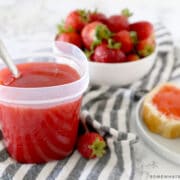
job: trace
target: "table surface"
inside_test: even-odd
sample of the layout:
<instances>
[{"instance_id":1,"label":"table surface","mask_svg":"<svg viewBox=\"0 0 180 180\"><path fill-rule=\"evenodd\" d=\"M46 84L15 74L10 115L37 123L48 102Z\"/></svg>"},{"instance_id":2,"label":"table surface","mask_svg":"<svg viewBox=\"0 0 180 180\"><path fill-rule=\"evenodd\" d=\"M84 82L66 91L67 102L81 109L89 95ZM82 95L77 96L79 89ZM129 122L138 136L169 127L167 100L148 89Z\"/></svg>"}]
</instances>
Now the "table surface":
<instances>
[{"instance_id":1,"label":"table surface","mask_svg":"<svg viewBox=\"0 0 180 180\"><path fill-rule=\"evenodd\" d=\"M0 19L0 36L6 43L10 40L52 40L56 31L56 25L71 9L78 8L88 8L92 9L97 8L102 11L108 14L112 14L114 12L118 13L121 9L125 7L129 7L134 13L134 17L130 20L132 21L140 19L147 19L155 22L159 21L166 25L172 33L174 41L177 46L180 46L180 22L177 17L180 17L180 13L179 9L180 1L178 0L168 1L170 0L132 0L134 1L128 0L125 1L121 0L99 0L69 0L65 1L53 0L33 0L29 1L21 0L0 0L0 10L1 14ZM158 155L149 148L141 139L134 147L135 155L135 180L160 179L159 176L163 179L180 179L180 167L165 160ZM134 116L135 107L134 107L131 120L131 128L134 133L138 134L136 127ZM169 178L166 178L165 175L169 175Z\"/></svg>"}]
</instances>

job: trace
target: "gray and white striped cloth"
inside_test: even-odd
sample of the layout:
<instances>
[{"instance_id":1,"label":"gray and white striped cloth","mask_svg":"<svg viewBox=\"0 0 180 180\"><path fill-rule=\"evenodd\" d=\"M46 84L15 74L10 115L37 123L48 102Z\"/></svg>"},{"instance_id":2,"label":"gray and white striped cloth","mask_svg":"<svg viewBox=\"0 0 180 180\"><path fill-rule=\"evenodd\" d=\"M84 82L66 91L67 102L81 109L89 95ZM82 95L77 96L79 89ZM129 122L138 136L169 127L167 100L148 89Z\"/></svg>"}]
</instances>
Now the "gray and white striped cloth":
<instances>
[{"instance_id":1,"label":"gray and white striped cloth","mask_svg":"<svg viewBox=\"0 0 180 180\"><path fill-rule=\"evenodd\" d=\"M161 82L164 82L177 77L180 77L180 63L177 54L174 50L172 39L170 34L166 28L160 24L156 24L155 28L156 32L157 42L159 46L157 59L151 71L142 79L131 85L122 88L101 86L91 86L84 96L83 103L83 108L81 116L81 120L86 122L88 125L92 126L103 135L105 136L109 148L108 149L106 155L99 159L91 160L87 160L81 157L76 150L70 157L60 161L55 161L44 164L34 165L36 164L21 164L16 162L9 156L4 147L2 142L3 138L0 132L0 179L5 180L36 180L34 179L43 180L66 180L97 180L95 179L103 180L107 179L116 180L124 180L133 179L134 173L133 143L136 142L136 136L130 132L129 126L129 122L131 110L135 103L132 98L135 92L137 92L142 89L150 90L156 85Z\"/></svg>"}]
</instances>

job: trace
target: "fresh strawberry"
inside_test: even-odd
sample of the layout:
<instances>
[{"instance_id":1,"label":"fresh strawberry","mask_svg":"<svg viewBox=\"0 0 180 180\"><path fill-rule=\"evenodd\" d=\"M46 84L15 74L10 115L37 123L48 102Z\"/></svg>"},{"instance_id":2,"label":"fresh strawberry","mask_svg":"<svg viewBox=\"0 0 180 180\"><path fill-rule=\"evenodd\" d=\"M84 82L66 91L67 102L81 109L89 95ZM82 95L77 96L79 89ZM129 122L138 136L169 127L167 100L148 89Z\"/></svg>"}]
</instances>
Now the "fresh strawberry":
<instances>
[{"instance_id":1,"label":"fresh strawberry","mask_svg":"<svg viewBox=\"0 0 180 180\"><path fill-rule=\"evenodd\" d=\"M101 22L105 24L107 23L107 16L106 18L105 14L95 11L94 12L90 12L89 15L89 22L92 22L97 21Z\"/></svg>"},{"instance_id":2,"label":"fresh strawberry","mask_svg":"<svg viewBox=\"0 0 180 180\"><path fill-rule=\"evenodd\" d=\"M99 45L96 47L93 55L93 59L95 62L108 63L116 63L125 62L126 58L125 54L119 49L121 48L112 48L108 45L104 43L100 45Z\"/></svg>"},{"instance_id":3,"label":"fresh strawberry","mask_svg":"<svg viewBox=\"0 0 180 180\"><path fill-rule=\"evenodd\" d=\"M129 54L126 59L128 61L136 61L140 59L140 57L136 54Z\"/></svg>"},{"instance_id":4,"label":"fresh strawberry","mask_svg":"<svg viewBox=\"0 0 180 180\"><path fill-rule=\"evenodd\" d=\"M101 23L101 22L96 21L91 23L90 23L86 25L83 29L81 33L81 35L84 45L87 49L95 49L93 48L99 44L101 44L103 40L108 40L110 38L111 34L111 33L107 27L107 26Z\"/></svg>"},{"instance_id":5,"label":"fresh strawberry","mask_svg":"<svg viewBox=\"0 0 180 180\"><path fill-rule=\"evenodd\" d=\"M106 144L102 136L101 136L97 133L93 132L90 132L86 133L79 137L78 144L77 148L80 154L85 158L90 159L98 157L100 158L101 157L105 154L106 151L105 150Z\"/></svg>"},{"instance_id":6,"label":"fresh strawberry","mask_svg":"<svg viewBox=\"0 0 180 180\"><path fill-rule=\"evenodd\" d=\"M116 33L117 32L121 31L122 30L128 30L129 28L129 23L127 18L123 16L119 15L112 15L114 16L110 16L108 20L108 26L111 31Z\"/></svg>"},{"instance_id":7,"label":"fresh strawberry","mask_svg":"<svg viewBox=\"0 0 180 180\"><path fill-rule=\"evenodd\" d=\"M81 37L78 33L74 32L75 31L71 28L67 29L62 25L58 25L58 31L59 31L55 38L56 41L62 41L66 42L71 43L79 47L80 49L82 46L82 42Z\"/></svg>"},{"instance_id":8,"label":"fresh strawberry","mask_svg":"<svg viewBox=\"0 0 180 180\"><path fill-rule=\"evenodd\" d=\"M65 26L66 28L70 28L70 27L77 31L78 32L80 32L84 26L88 23L89 19L88 14L86 11L82 10L75 10L71 12L67 17L65 21Z\"/></svg>"},{"instance_id":9,"label":"fresh strawberry","mask_svg":"<svg viewBox=\"0 0 180 180\"><path fill-rule=\"evenodd\" d=\"M117 42L120 42L121 44L121 49L124 53L128 53L129 52L133 49L133 45L136 37L135 36L136 34L132 32L130 32L126 30L123 30L115 34L113 39Z\"/></svg>"},{"instance_id":10,"label":"fresh strawberry","mask_svg":"<svg viewBox=\"0 0 180 180\"><path fill-rule=\"evenodd\" d=\"M55 40L58 41L62 41L70 43L75 45L79 47L80 49L82 47L81 36L75 32L69 32L67 33L63 33L56 36Z\"/></svg>"},{"instance_id":11,"label":"fresh strawberry","mask_svg":"<svg viewBox=\"0 0 180 180\"><path fill-rule=\"evenodd\" d=\"M123 15L113 15L109 17L107 23L108 27L112 32L116 33L122 30L129 30L129 26L128 17L130 17L132 14L127 10L129 9L125 9L121 11L123 12L121 14Z\"/></svg>"},{"instance_id":12,"label":"fresh strawberry","mask_svg":"<svg viewBox=\"0 0 180 180\"><path fill-rule=\"evenodd\" d=\"M136 46L136 49L139 55L139 56L144 57L148 56L149 55L154 52L156 44L155 43L154 38L149 38L138 42Z\"/></svg>"},{"instance_id":13,"label":"fresh strawberry","mask_svg":"<svg viewBox=\"0 0 180 180\"><path fill-rule=\"evenodd\" d=\"M150 36L154 36L154 30L153 26L150 22L146 21L141 21L139 22L135 22L137 23L130 24L130 30L133 31L137 32L137 34L138 40L142 40L152 37Z\"/></svg>"}]
</instances>

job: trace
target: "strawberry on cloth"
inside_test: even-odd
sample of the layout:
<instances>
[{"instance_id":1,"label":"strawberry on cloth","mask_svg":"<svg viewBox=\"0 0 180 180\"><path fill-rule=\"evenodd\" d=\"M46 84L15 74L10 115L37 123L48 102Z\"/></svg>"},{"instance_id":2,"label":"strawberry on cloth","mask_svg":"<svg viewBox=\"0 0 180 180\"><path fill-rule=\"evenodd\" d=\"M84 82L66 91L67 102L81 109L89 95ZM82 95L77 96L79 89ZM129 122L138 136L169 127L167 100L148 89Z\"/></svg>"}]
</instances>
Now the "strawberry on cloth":
<instances>
[{"instance_id":1,"label":"strawberry on cloth","mask_svg":"<svg viewBox=\"0 0 180 180\"><path fill-rule=\"evenodd\" d=\"M98 158L102 157L105 153L106 152L105 150L106 144L103 138L100 134L93 132L87 132L79 137L78 142L78 150L83 157L89 159L90 159L98 157Z\"/></svg>"}]
</instances>

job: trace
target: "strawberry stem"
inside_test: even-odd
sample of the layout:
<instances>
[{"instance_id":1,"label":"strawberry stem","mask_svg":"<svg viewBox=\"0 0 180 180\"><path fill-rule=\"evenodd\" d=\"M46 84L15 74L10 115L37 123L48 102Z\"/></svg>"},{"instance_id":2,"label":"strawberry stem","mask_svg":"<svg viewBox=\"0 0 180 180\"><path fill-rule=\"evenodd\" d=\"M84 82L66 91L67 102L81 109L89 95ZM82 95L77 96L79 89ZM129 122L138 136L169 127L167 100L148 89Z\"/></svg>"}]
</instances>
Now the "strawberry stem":
<instances>
[{"instance_id":1,"label":"strawberry stem","mask_svg":"<svg viewBox=\"0 0 180 180\"><path fill-rule=\"evenodd\" d=\"M130 12L128 8L126 8L122 10L121 13L123 16L127 17L127 18L132 16L133 14L134 13Z\"/></svg>"},{"instance_id":2,"label":"strawberry stem","mask_svg":"<svg viewBox=\"0 0 180 180\"><path fill-rule=\"evenodd\" d=\"M143 57L149 56L149 55L153 53L155 48L154 47L150 45L146 45L144 49L140 51L139 50L139 55Z\"/></svg>"},{"instance_id":3,"label":"strawberry stem","mask_svg":"<svg viewBox=\"0 0 180 180\"><path fill-rule=\"evenodd\" d=\"M108 29L106 25L100 24L101 25L97 25L96 29L95 33L96 31L96 37L101 40L103 39L107 39L106 40L110 38L112 35L112 34L109 29Z\"/></svg>"},{"instance_id":4,"label":"strawberry stem","mask_svg":"<svg viewBox=\"0 0 180 180\"><path fill-rule=\"evenodd\" d=\"M121 47L121 43L120 42L116 42L112 39L108 39L108 47L111 49L120 49Z\"/></svg>"},{"instance_id":5,"label":"strawberry stem","mask_svg":"<svg viewBox=\"0 0 180 180\"><path fill-rule=\"evenodd\" d=\"M106 143L105 142L101 140L97 137L95 141L94 140L93 144L88 146L88 148L92 150L92 152L91 157L95 156L100 158L101 157L107 152L105 151Z\"/></svg>"},{"instance_id":6,"label":"strawberry stem","mask_svg":"<svg viewBox=\"0 0 180 180\"><path fill-rule=\"evenodd\" d=\"M74 30L71 26L67 28L65 28L64 21L61 22L61 23L57 25L58 33L58 34L67 33L74 32Z\"/></svg>"},{"instance_id":7,"label":"strawberry stem","mask_svg":"<svg viewBox=\"0 0 180 180\"><path fill-rule=\"evenodd\" d=\"M130 31L130 36L133 43L133 44L137 44L138 41L137 34L135 31Z\"/></svg>"},{"instance_id":8,"label":"strawberry stem","mask_svg":"<svg viewBox=\"0 0 180 180\"><path fill-rule=\"evenodd\" d=\"M79 8L78 12L81 17L82 21L84 22L88 22L89 20L89 14L86 10L80 9Z\"/></svg>"},{"instance_id":9,"label":"strawberry stem","mask_svg":"<svg viewBox=\"0 0 180 180\"><path fill-rule=\"evenodd\" d=\"M108 29L106 25L102 24L100 24L96 26L95 33L95 40L93 42L91 46L91 50L92 50L98 45L102 43L102 40L107 40L112 36L112 32Z\"/></svg>"},{"instance_id":10,"label":"strawberry stem","mask_svg":"<svg viewBox=\"0 0 180 180\"><path fill-rule=\"evenodd\" d=\"M94 53L94 49L93 48L90 50L85 49L85 51L84 52L87 58L90 59L91 55Z\"/></svg>"},{"instance_id":11,"label":"strawberry stem","mask_svg":"<svg viewBox=\"0 0 180 180\"><path fill-rule=\"evenodd\" d=\"M90 49L92 50L90 51L94 51L95 47L102 43L102 40L100 40L96 39L96 41L95 39L91 45Z\"/></svg>"}]
</instances>

